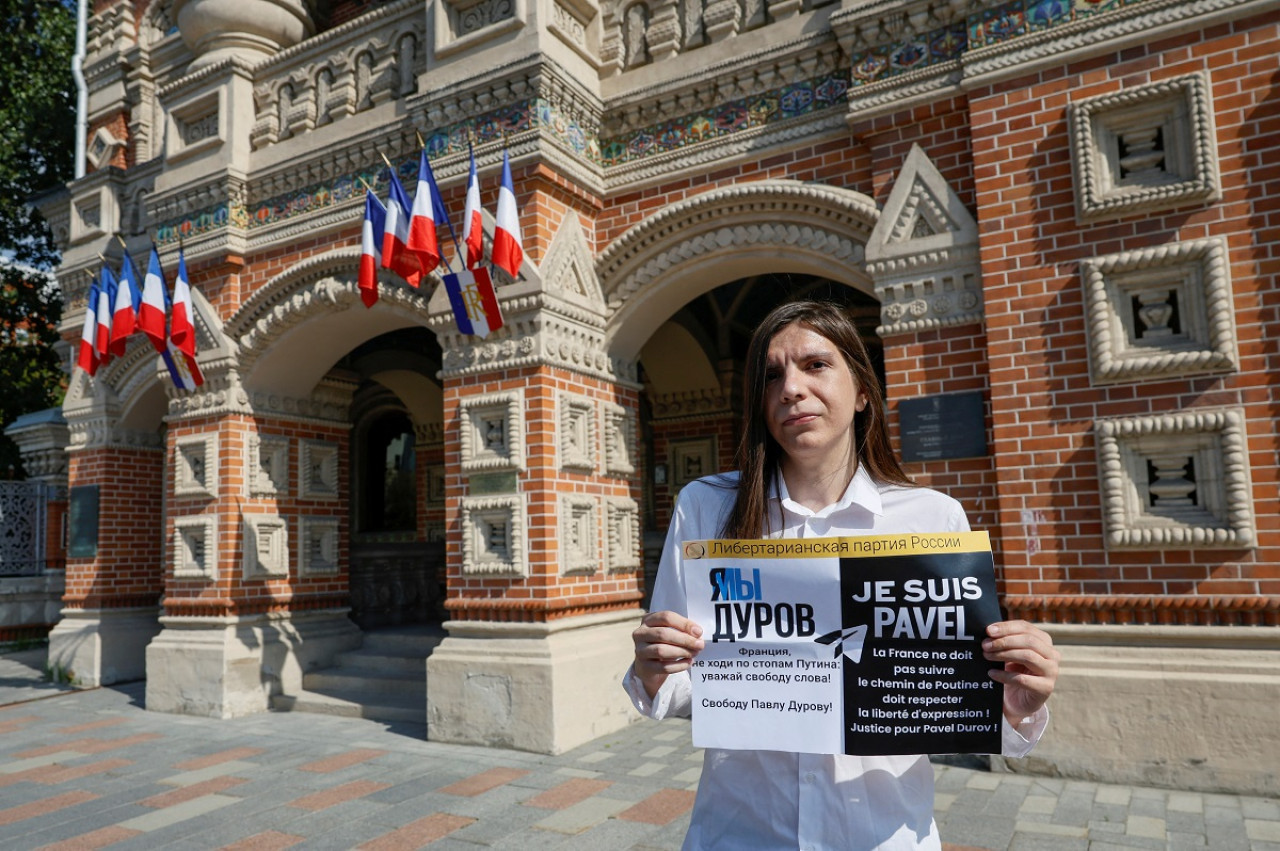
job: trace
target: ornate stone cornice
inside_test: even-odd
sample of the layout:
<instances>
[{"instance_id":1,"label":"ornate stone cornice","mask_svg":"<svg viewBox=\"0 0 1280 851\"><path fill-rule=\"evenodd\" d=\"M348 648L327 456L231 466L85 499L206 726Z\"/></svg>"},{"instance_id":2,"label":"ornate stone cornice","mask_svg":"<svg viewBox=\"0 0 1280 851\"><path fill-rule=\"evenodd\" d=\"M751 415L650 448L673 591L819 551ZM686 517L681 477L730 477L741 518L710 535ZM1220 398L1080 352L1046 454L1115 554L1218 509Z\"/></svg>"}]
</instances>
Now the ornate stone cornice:
<instances>
[{"instance_id":1,"label":"ornate stone cornice","mask_svg":"<svg viewBox=\"0 0 1280 851\"><path fill-rule=\"evenodd\" d=\"M732 405L730 396L721 389L703 389L651 395L654 420L679 421L705 418L709 415L732 415Z\"/></svg>"},{"instance_id":2,"label":"ornate stone cornice","mask_svg":"<svg viewBox=\"0 0 1280 851\"><path fill-rule=\"evenodd\" d=\"M1193 625L1207 628L1215 626L1280 626L1280 595L1115 595L1027 595L1007 596L1000 599L1011 618L1021 618L1043 623L1142 625Z\"/></svg>"}]
</instances>

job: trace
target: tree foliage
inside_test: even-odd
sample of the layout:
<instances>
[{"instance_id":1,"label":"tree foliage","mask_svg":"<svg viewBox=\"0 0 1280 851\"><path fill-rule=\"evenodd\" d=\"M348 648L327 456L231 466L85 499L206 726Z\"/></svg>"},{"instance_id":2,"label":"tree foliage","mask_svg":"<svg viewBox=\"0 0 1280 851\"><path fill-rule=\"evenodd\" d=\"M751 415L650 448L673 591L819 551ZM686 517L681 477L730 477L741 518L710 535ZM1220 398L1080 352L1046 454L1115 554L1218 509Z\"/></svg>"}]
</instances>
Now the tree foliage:
<instances>
[{"instance_id":1,"label":"tree foliage","mask_svg":"<svg viewBox=\"0 0 1280 851\"><path fill-rule=\"evenodd\" d=\"M28 201L33 196L64 184L73 176L75 99L71 66L75 37L75 9L67 0L0 0L0 78L5 84L0 100L0 389L0 427L9 425L17 416L59 403L64 379L54 347L62 300L47 271L55 267L60 257L48 225ZM9 439L0 437L0 478L21 470L16 447Z\"/></svg>"}]
</instances>

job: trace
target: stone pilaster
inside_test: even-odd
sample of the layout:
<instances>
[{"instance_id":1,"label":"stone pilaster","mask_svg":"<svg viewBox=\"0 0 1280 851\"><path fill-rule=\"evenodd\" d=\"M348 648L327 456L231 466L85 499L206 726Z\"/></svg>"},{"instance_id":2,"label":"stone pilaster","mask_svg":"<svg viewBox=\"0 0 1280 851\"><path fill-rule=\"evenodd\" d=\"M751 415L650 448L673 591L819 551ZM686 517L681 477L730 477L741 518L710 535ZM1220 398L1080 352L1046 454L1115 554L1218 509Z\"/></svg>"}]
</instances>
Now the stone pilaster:
<instances>
[{"instance_id":1,"label":"stone pilaster","mask_svg":"<svg viewBox=\"0 0 1280 851\"><path fill-rule=\"evenodd\" d=\"M443 342L445 421L459 424L445 436L448 546L448 635L428 660L428 736L436 740L501 745L548 753L560 752L628 723L627 701L616 683L631 657L630 633L640 614L640 554L635 419L639 393L633 377L607 357L604 338L604 303L578 222L573 219L553 240L540 271L527 263L517 283L497 290L506 324L484 340L459 334L443 290L432 299L430 324Z\"/></svg>"}]
</instances>

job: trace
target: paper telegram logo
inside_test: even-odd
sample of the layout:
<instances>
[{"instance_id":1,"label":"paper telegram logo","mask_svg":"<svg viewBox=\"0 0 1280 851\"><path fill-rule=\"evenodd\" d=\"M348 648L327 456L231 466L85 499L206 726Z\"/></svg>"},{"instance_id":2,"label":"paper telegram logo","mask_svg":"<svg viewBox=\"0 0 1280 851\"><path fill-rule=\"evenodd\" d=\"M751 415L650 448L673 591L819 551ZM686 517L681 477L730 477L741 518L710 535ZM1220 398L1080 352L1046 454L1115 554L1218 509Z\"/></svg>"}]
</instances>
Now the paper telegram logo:
<instances>
[{"instance_id":1,"label":"paper telegram logo","mask_svg":"<svg viewBox=\"0 0 1280 851\"><path fill-rule=\"evenodd\" d=\"M837 658L842 654L855 663L860 663L868 627L863 625L831 631L815 639L816 642L825 645L834 645L833 658Z\"/></svg>"}]
</instances>

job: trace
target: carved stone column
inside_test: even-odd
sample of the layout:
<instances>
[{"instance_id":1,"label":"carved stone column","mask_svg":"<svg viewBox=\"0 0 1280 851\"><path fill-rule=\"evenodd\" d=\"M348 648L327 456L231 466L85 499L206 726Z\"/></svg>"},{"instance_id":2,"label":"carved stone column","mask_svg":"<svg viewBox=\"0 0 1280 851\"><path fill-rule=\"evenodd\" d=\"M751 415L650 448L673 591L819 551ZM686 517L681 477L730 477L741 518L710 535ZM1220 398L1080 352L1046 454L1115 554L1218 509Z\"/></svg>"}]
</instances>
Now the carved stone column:
<instances>
[{"instance_id":1,"label":"carved stone column","mask_svg":"<svg viewBox=\"0 0 1280 851\"><path fill-rule=\"evenodd\" d=\"M608 358L604 345L604 303L576 216L553 240L541 268L543 279L527 262L519 283L498 289L506 325L483 341L458 333L443 289L431 300L431 325L442 340L445 422L458 424L445 436L448 564L447 636L428 660L428 737L434 740L505 746L556 754L628 723L630 710L617 681L632 657L630 634L640 614L639 482L635 463L638 386Z\"/></svg>"}]
</instances>

